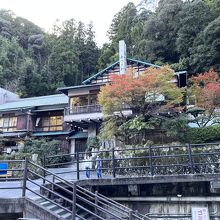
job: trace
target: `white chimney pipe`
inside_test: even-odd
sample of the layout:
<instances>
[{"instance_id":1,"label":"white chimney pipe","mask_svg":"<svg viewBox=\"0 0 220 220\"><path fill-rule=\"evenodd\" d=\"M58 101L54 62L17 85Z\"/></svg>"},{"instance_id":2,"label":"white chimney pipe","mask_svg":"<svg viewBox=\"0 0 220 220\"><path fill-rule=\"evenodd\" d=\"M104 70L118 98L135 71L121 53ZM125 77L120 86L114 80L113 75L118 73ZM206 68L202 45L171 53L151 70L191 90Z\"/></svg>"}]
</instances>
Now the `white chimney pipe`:
<instances>
[{"instance_id":1,"label":"white chimney pipe","mask_svg":"<svg viewBox=\"0 0 220 220\"><path fill-rule=\"evenodd\" d=\"M124 40L120 40L122 41L119 41L119 56L120 70L120 74L124 74L126 70L127 66L127 58L126 45Z\"/></svg>"}]
</instances>

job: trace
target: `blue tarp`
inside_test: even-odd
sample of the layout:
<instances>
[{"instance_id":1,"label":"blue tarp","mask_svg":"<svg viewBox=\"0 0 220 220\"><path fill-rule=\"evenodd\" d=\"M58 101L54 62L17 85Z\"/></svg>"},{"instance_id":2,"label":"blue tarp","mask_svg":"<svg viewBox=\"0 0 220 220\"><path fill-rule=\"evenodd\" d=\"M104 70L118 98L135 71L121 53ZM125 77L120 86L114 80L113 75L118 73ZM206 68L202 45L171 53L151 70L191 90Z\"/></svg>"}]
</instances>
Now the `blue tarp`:
<instances>
[{"instance_id":1,"label":"blue tarp","mask_svg":"<svg viewBox=\"0 0 220 220\"><path fill-rule=\"evenodd\" d=\"M0 163L0 175L5 174L7 174L8 164L6 163Z\"/></svg>"}]
</instances>

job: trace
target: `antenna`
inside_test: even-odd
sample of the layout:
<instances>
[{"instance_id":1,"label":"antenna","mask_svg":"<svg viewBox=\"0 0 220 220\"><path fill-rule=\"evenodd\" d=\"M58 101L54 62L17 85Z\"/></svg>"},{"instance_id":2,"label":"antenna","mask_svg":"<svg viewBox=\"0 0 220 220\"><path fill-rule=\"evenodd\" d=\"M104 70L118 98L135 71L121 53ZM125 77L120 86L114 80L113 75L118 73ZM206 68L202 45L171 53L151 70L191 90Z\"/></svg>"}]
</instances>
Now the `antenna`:
<instances>
[{"instance_id":1,"label":"antenna","mask_svg":"<svg viewBox=\"0 0 220 220\"><path fill-rule=\"evenodd\" d=\"M126 45L124 40L120 40L119 43L119 56L120 70L120 74L124 74L126 70L127 66L127 58Z\"/></svg>"}]
</instances>

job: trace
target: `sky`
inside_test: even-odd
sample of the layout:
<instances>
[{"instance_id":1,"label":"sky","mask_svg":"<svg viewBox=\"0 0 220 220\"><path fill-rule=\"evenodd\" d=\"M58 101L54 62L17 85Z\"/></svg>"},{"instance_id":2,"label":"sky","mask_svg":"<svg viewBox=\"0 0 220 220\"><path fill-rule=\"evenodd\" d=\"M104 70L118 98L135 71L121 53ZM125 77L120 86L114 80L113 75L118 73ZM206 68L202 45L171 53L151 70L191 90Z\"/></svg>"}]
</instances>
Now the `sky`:
<instances>
[{"instance_id":1,"label":"sky","mask_svg":"<svg viewBox=\"0 0 220 220\"><path fill-rule=\"evenodd\" d=\"M100 46L108 40L106 35L109 28L114 15L124 6L129 2L133 2L136 6L141 0L0 0L0 8L3 9L12 10L17 16L21 16L31 21L42 28L46 31L49 31L50 29L57 20L62 21L72 18L78 21L81 21L86 24L93 22L96 38L96 42Z\"/></svg>"}]
</instances>

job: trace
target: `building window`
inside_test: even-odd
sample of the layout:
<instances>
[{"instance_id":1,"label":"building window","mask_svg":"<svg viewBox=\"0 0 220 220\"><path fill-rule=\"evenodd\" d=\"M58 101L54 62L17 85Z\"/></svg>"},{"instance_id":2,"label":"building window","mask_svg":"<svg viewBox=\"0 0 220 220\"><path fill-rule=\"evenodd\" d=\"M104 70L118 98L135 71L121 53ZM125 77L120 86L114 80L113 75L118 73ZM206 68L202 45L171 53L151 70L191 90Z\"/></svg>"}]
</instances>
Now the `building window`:
<instances>
[{"instance_id":1,"label":"building window","mask_svg":"<svg viewBox=\"0 0 220 220\"><path fill-rule=\"evenodd\" d=\"M7 116L9 117L1 117L0 120L0 130L2 130L4 132L11 131L15 131L17 127L17 117L11 116Z\"/></svg>"},{"instance_id":2,"label":"building window","mask_svg":"<svg viewBox=\"0 0 220 220\"><path fill-rule=\"evenodd\" d=\"M42 130L45 131L61 131L63 129L62 124L62 116L51 116L49 117L43 117L42 120Z\"/></svg>"},{"instance_id":3,"label":"building window","mask_svg":"<svg viewBox=\"0 0 220 220\"><path fill-rule=\"evenodd\" d=\"M92 105L96 105L98 101L97 100L97 94L99 92L95 92L97 93L86 95L82 95L77 97L70 97L70 107L85 106Z\"/></svg>"}]
</instances>

